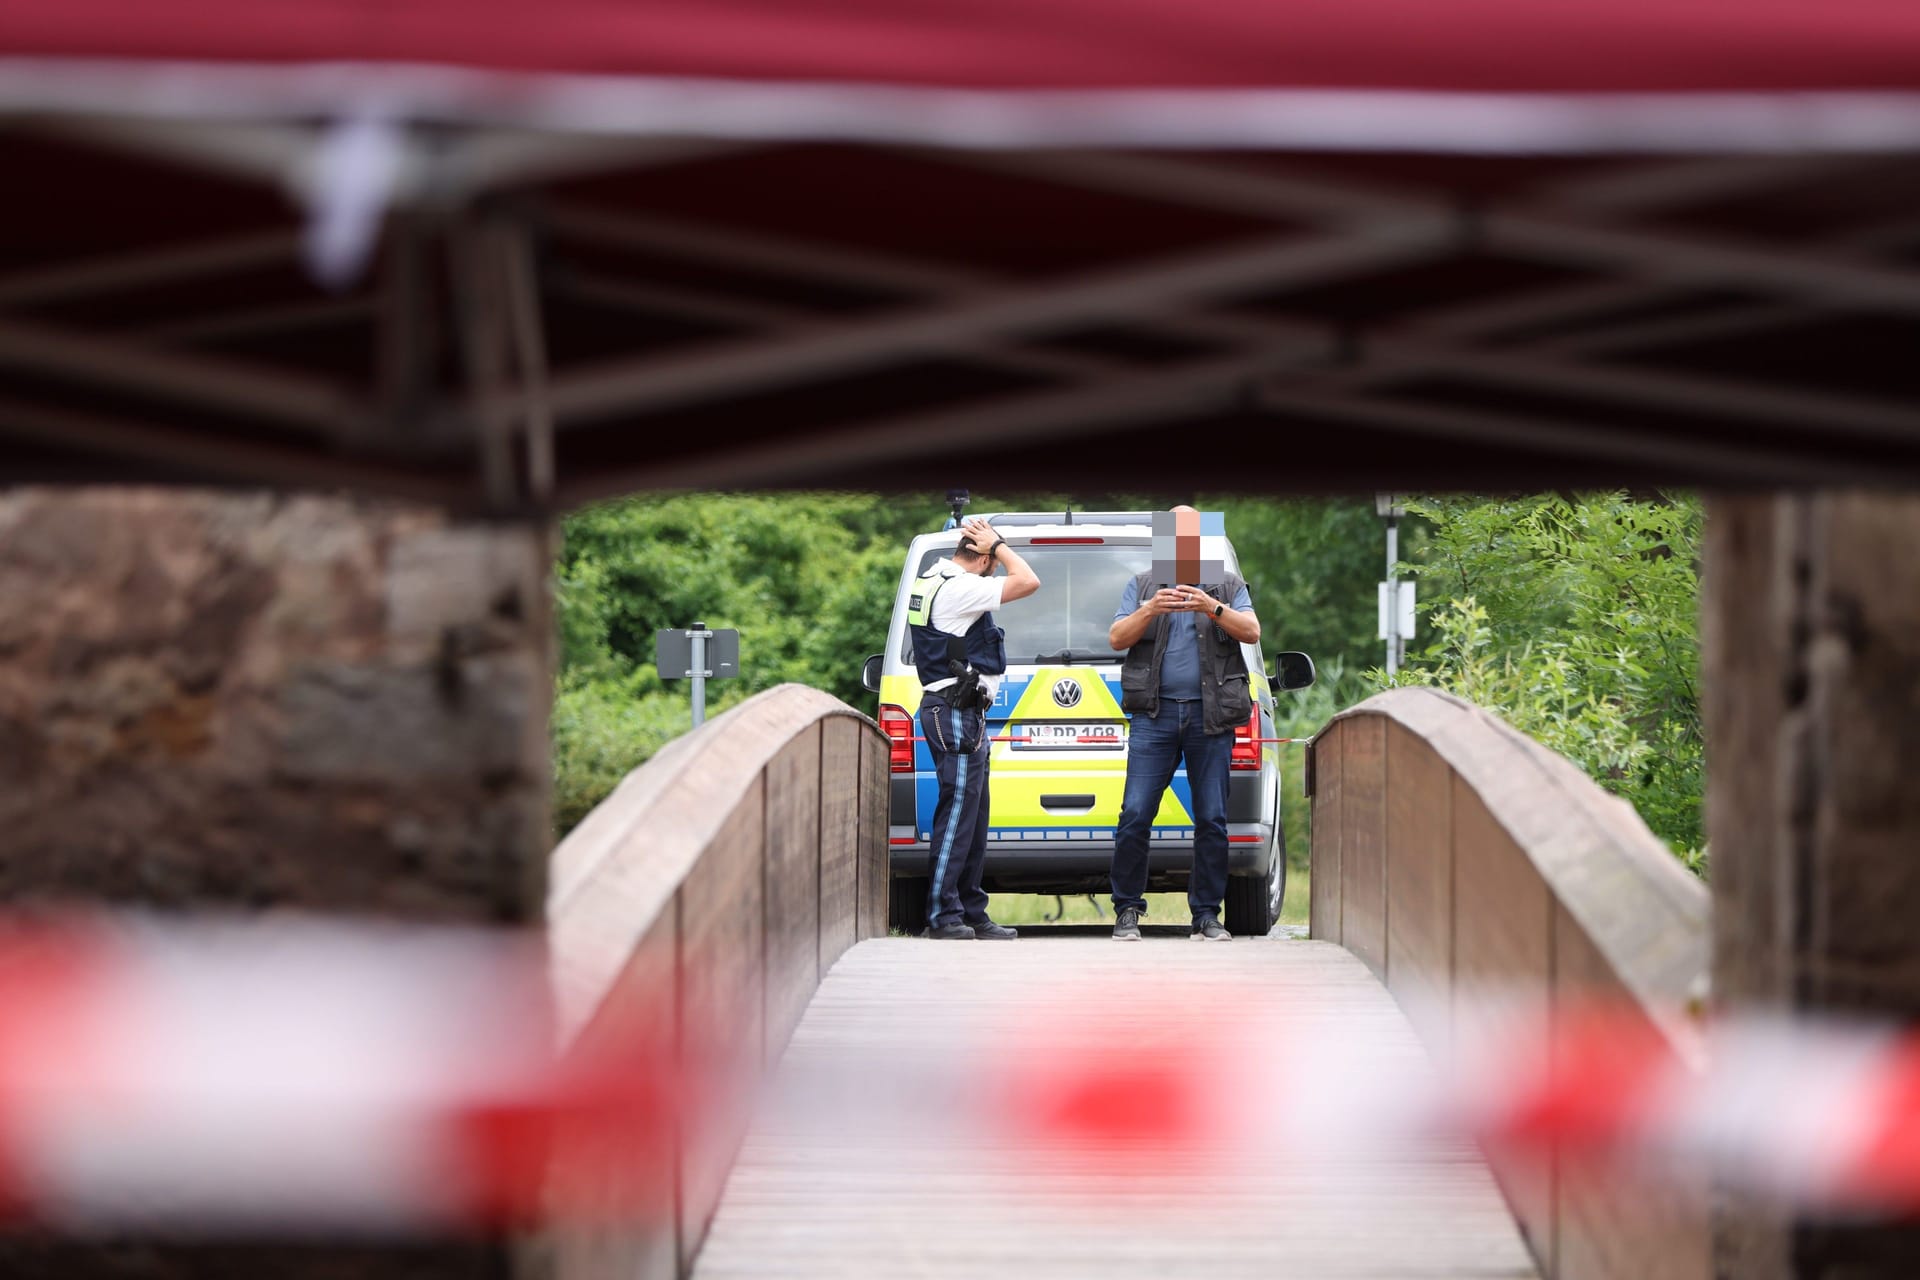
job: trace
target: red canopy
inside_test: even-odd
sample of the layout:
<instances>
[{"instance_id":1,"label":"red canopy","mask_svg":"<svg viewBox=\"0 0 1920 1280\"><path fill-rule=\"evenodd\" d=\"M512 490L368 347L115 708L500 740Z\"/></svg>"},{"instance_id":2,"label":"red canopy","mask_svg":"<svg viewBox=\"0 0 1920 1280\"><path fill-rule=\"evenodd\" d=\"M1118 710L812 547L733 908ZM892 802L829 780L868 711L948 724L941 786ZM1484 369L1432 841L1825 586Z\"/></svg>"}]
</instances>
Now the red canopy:
<instances>
[{"instance_id":1,"label":"red canopy","mask_svg":"<svg viewBox=\"0 0 1920 1280\"><path fill-rule=\"evenodd\" d=\"M0 242L0 483L55 479L355 485L496 510L545 509L637 487L827 484L1136 491L1148 480L1192 491L1580 483L1862 483L1919 479L1920 170L1920 4L1913 0L542 0L0 0L0 165L22 182ZM1166 440L1231 440L1233 457L1170 451Z\"/></svg>"},{"instance_id":2,"label":"red canopy","mask_svg":"<svg viewBox=\"0 0 1920 1280\"><path fill-rule=\"evenodd\" d=\"M1902 145L1920 134L1920 4L1897 0L1079 0L348 0L13 0L0 8L0 106L133 107L161 114L351 112L501 120L578 128L749 136L899 138L1015 144L1078 142L1521 150Z\"/></svg>"}]
</instances>

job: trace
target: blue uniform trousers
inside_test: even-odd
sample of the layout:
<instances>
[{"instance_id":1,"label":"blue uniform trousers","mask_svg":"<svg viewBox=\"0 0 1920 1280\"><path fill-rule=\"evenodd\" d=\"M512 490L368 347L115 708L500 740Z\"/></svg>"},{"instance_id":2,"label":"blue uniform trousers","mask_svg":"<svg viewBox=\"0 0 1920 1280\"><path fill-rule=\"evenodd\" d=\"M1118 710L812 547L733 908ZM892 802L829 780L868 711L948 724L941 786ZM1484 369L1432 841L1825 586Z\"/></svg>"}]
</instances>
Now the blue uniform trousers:
<instances>
[{"instance_id":1,"label":"blue uniform trousers","mask_svg":"<svg viewBox=\"0 0 1920 1280\"><path fill-rule=\"evenodd\" d=\"M932 927L988 920L989 897L981 887L989 820L988 778L990 755L984 711L962 711L951 706L940 693L924 694L918 722L935 764L939 789L931 830L928 918Z\"/></svg>"}]
</instances>

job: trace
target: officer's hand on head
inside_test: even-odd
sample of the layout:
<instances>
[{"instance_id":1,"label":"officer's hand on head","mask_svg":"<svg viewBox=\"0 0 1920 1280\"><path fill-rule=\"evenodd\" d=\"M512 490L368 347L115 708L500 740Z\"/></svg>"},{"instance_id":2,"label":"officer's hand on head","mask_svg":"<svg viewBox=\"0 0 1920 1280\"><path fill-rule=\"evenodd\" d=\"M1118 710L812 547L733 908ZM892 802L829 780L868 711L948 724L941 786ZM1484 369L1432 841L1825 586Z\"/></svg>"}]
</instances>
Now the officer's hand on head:
<instances>
[{"instance_id":1,"label":"officer's hand on head","mask_svg":"<svg viewBox=\"0 0 1920 1280\"><path fill-rule=\"evenodd\" d=\"M961 522L961 530L966 540L971 543L975 550L983 554L997 541L997 535L992 526L983 518L975 516L968 516Z\"/></svg>"}]
</instances>

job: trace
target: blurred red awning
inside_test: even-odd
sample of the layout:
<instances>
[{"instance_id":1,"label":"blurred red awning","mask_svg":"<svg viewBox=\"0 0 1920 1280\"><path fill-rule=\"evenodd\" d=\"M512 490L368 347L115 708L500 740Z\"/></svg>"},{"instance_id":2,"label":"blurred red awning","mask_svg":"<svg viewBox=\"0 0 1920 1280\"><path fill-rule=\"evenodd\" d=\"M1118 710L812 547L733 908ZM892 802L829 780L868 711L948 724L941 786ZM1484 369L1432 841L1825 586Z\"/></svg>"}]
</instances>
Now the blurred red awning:
<instances>
[{"instance_id":1,"label":"blurred red awning","mask_svg":"<svg viewBox=\"0 0 1920 1280\"><path fill-rule=\"evenodd\" d=\"M201 0L162 6L139 0L15 0L0 8L0 107L135 109L165 115L365 112L619 131L1003 144L1112 143L1492 150L1899 145L1920 130L1920 7L1907 0L1310 0L894 0L554 0L534 6L515 0Z\"/></svg>"},{"instance_id":2,"label":"blurred red awning","mask_svg":"<svg viewBox=\"0 0 1920 1280\"><path fill-rule=\"evenodd\" d=\"M416 0L0 0L0 161L19 187L0 244L0 482L119 480L358 487L495 512L545 511L635 488L765 485L986 488L1347 490L1578 484L1877 484L1920 479L1920 218L1920 2L1904 0ZM1203 436L1234 441L1233 462L1166 444Z\"/></svg>"}]
</instances>

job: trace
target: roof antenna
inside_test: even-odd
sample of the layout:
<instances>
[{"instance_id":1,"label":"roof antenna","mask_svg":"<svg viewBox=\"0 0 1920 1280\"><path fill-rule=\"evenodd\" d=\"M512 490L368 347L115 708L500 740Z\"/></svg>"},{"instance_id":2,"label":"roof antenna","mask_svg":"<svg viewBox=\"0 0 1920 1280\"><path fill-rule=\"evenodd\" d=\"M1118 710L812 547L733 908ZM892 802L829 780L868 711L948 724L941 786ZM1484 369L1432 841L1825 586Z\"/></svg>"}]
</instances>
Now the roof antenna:
<instances>
[{"instance_id":1,"label":"roof antenna","mask_svg":"<svg viewBox=\"0 0 1920 1280\"><path fill-rule=\"evenodd\" d=\"M1064 525L1071 526L1073 522L1071 509L1069 508L1064 511Z\"/></svg>"}]
</instances>

